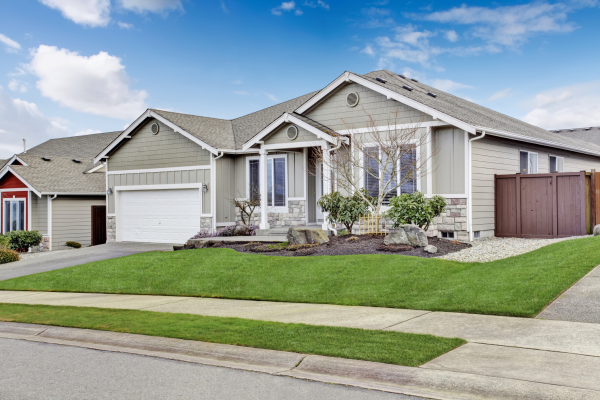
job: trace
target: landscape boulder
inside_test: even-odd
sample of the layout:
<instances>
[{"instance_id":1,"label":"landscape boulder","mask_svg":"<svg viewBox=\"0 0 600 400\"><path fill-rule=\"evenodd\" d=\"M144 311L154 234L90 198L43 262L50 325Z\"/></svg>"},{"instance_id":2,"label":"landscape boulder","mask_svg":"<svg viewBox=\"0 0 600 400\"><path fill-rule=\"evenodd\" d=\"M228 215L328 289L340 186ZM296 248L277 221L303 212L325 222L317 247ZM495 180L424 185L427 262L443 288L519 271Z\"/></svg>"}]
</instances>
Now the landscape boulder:
<instances>
[{"instance_id":1,"label":"landscape boulder","mask_svg":"<svg viewBox=\"0 0 600 400\"><path fill-rule=\"evenodd\" d=\"M415 225L401 225L392 232L387 235L384 240L384 244L388 245L395 244L403 244L410 245L414 247L424 247L428 245L428 241L427 236L424 230Z\"/></svg>"},{"instance_id":2,"label":"landscape boulder","mask_svg":"<svg viewBox=\"0 0 600 400\"><path fill-rule=\"evenodd\" d=\"M600 225L596 225L595 227L594 225L593 231L593 235L596 236L600 235Z\"/></svg>"},{"instance_id":3,"label":"landscape boulder","mask_svg":"<svg viewBox=\"0 0 600 400\"><path fill-rule=\"evenodd\" d=\"M313 229L292 227L288 229L287 238L290 245L313 244L321 244L329 242L329 240L325 232L321 229Z\"/></svg>"},{"instance_id":4,"label":"landscape boulder","mask_svg":"<svg viewBox=\"0 0 600 400\"><path fill-rule=\"evenodd\" d=\"M427 245L426 247L425 245L424 251L428 253L433 254L437 253L437 247L436 247L432 245Z\"/></svg>"}]
</instances>

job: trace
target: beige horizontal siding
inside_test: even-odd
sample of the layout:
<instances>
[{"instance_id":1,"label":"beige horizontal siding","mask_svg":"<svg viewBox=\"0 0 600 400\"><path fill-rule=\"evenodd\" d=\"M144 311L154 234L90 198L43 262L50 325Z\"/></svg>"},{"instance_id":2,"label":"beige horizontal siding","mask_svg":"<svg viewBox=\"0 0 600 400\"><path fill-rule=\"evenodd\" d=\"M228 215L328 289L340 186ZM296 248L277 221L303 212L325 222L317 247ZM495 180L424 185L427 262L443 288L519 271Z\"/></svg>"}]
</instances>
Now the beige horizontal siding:
<instances>
[{"instance_id":1,"label":"beige horizontal siding","mask_svg":"<svg viewBox=\"0 0 600 400\"><path fill-rule=\"evenodd\" d=\"M142 169L165 168L188 166L210 165L210 153L206 150L202 149L199 145L168 127L155 119L151 119L142 125L139 129L132 133L132 139L125 139L122 145L110 155L109 164L109 171L116 171ZM160 127L159 133L155 135L151 132L150 125L156 121Z\"/></svg>"},{"instance_id":2,"label":"beige horizontal siding","mask_svg":"<svg viewBox=\"0 0 600 400\"><path fill-rule=\"evenodd\" d=\"M48 217L47 208L48 196L43 196L40 198L33 193L31 197L32 217L32 230L37 230L43 235L48 234Z\"/></svg>"},{"instance_id":3,"label":"beige horizontal siding","mask_svg":"<svg viewBox=\"0 0 600 400\"><path fill-rule=\"evenodd\" d=\"M59 250L67 248L66 241L75 241L81 243L83 247L91 245L91 207L95 205L106 205L105 197L75 197L77 196L63 197L59 196L52 201L52 246L53 250Z\"/></svg>"}]
</instances>

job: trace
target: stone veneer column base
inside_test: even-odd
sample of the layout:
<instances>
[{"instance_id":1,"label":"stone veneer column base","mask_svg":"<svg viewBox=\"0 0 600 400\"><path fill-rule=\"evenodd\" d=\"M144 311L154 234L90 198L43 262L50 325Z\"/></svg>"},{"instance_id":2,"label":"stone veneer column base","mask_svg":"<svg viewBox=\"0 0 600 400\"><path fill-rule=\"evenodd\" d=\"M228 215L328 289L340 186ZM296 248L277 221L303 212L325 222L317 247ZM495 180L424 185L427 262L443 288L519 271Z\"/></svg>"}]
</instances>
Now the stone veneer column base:
<instances>
[{"instance_id":1,"label":"stone veneer column base","mask_svg":"<svg viewBox=\"0 0 600 400\"><path fill-rule=\"evenodd\" d=\"M468 241L469 237L467 223L467 199L463 198L447 198L447 206L444 213L434 219L427 232L429 236L441 237L441 232L453 232L455 240Z\"/></svg>"},{"instance_id":2,"label":"stone veneer column base","mask_svg":"<svg viewBox=\"0 0 600 400\"><path fill-rule=\"evenodd\" d=\"M107 243L114 242L116 242L116 217L114 216L108 216L107 219Z\"/></svg>"},{"instance_id":3,"label":"stone veneer column base","mask_svg":"<svg viewBox=\"0 0 600 400\"><path fill-rule=\"evenodd\" d=\"M306 224L306 201L302 200L288 200L288 213L269 213L268 218L271 229L272 228L287 226L302 226ZM261 213L259 212L255 212L252 217L252 219L249 224L260 225ZM235 211L236 215L236 225L243 225L240 209L236 207Z\"/></svg>"}]
</instances>

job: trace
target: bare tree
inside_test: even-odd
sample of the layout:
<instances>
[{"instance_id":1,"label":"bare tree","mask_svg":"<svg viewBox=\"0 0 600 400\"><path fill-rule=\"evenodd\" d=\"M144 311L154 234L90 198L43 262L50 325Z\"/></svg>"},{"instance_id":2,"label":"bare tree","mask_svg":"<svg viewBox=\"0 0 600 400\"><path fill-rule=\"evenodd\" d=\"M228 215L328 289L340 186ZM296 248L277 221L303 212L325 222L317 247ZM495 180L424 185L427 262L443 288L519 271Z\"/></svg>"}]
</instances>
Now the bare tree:
<instances>
[{"instance_id":1,"label":"bare tree","mask_svg":"<svg viewBox=\"0 0 600 400\"><path fill-rule=\"evenodd\" d=\"M416 191L418 179L427 174L427 166L432 154L423 154L420 149L431 140L431 135L426 134L421 121L407 124L399 119L399 110L391 111L390 118L384 123L377 122L367 111L367 128L359 130L345 123L350 140L348 144L342 144L342 138L338 137L339 149L326 155L327 150L317 148L313 154L315 164L321 163L333 172L330 176L323 176L324 182L328 181L340 190L349 194L358 193L370 207L376 215L380 215L382 207L403 188L407 190Z\"/></svg>"},{"instance_id":2,"label":"bare tree","mask_svg":"<svg viewBox=\"0 0 600 400\"><path fill-rule=\"evenodd\" d=\"M239 197L231 200L235 207L240 208L240 214L243 224L247 226L252 223L252 218L255 211L257 207L261 206L260 188L254 186L249 188L249 197L245 198Z\"/></svg>"}]
</instances>

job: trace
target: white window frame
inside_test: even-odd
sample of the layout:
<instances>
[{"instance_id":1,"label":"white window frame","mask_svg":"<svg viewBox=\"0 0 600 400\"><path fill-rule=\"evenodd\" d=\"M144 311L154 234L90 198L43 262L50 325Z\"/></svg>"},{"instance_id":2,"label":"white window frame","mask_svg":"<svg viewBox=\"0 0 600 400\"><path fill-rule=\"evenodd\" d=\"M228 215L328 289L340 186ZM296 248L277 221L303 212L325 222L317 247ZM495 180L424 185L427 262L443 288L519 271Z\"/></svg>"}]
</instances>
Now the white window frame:
<instances>
[{"instance_id":1,"label":"white window frame","mask_svg":"<svg viewBox=\"0 0 600 400\"><path fill-rule=\"evenodd\" d=\"M24 218L25 218L23 230L27 231L28 229L29 216L28 209L28 203L26 198L20 198L13 197L11 198L2 198L2 225L1 229L3 234L4 234L8 233L5 231L6 215L5 202L10 201L17 201L21 200L25 203Z\"/></svg>"},{"instance_id":2,"label":"white window frame","mask_svg":"<svg viewBox=\"0 0 600 400\"><path fill-rule=\"evenodd\" d=\"M521 170L521 166L520 164L521 160L520 155L524 152L528 154L528 158L527 165L528 170L526 174L539 174L539 155L537 152L533 152L528 150L519 150L519 156L518 160L519 166L519 173L524 174ZM535 154L537 156L536 161L536 173L531 173L529 170L529 166L531 163L531 154Z\"/></svg>"},{"instance_id":3,"label":"white window frame","mask_svg":"<svg viewBox=\"0 0 600 400\"><path fill-rule=\"evenodd\" d=\"M361 169L361 173L359 179L359 188L364 189L364 180L365 176L364 161L364 153L361 152L360 157L361 158L360 162L362 166ZM420 165L420 159L421 155L420 146L418 146L419 140L417 139L409 140L409 144L414 144L416 152L416 161L417 165ZM421 191L421 178L418 173L416 173L417 187L416 191ZM366 143L363 147L379 147L379 143ZM386 205L382 205L381 211L386 211L390 209L390 207ZM398 188L397 196L401 195L401 187ZM400 170L400 164L396 167ZM397 160L399 164L402 160Z\"/></svg>"},{"instance_id":4,"label":"white window frame","mask_svg":"<svg viewBox=\"0 0 600 400\"><path fill-rule=\"evenodd\" d=\"M553 173L550 170L551 165L550 160L552 157L556 158L557 167L557 171L556 172L560 173L564 172L564 166L565 160L564 156L558 156L553 154L549 154L548 159L548 169L549 173ZM562 171L558 171L558 160L561 159L563 160L563 169Z\"/></svg>"},{"instance_id":5,"label":"white window frame","mask_svg":"<svg viewBox=\"0 0 600 400\"><path fill-rule=\"evenodd\" d=\"M289 186L288 163L288 159L287 154L278 154L276 155L267 155L267 163L269 159L282 158L284 159L284 166L285 183L284 187L285 193L285 206L268 206L268 212L273 213L289 213ZM256 160L260 161L261 157L259 156L251 156L246 158L246 199L250 199L250 185L249 162L252 160ZM254 212L260 212L261 207L257 207ZM262 183L260 181L261 177L259 175L259 188Z\"/></svg>"}]
</instances>

